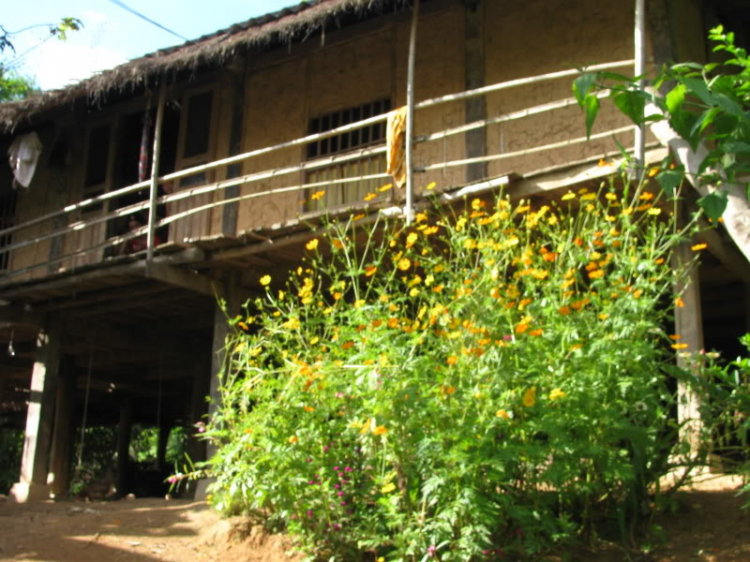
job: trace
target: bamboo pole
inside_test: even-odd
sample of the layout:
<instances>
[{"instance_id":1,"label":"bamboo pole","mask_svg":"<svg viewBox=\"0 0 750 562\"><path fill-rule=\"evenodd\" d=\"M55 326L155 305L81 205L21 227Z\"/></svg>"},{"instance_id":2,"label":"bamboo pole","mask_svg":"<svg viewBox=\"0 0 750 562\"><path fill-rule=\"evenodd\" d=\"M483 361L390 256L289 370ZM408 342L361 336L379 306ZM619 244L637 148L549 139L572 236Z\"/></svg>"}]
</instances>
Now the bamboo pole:
<instances>
[{"instance_id":1,"label":"bamboo pole","mask_svg":"<svg viewBox=\"0 0 750 562\"><path fill-rule=\"evenodd\" d=\"M467 99L467 98L479 96L506 89L562 78L579 76L583 70L588 72L618 68L628 66L633 66L634 60L633 59L589 66L582 69L572 69L545 74L532 77L522 78L494 84L472 90L441 96L422 101L416 104L416 109L422 109L434 106L443 103Z\"/></svg>"},{"instance_id":2,"label":"bamboo pole","mask_svg":"<svg viewBox=\"0 0 750 562\"><path fill-rule=\"evenodd\" d=\"M149 211L147 239L147 264L152 263L155 237L155 230L158 188L158 180L164 112L166 99L166 79L163 79L160 90L156 120L155 127L155 133L153 145L151 181L150 186Z\"/></svg>"},{"instance_id":3,"label":"bamboo pole","mask_svg":"<svg viewBox=\"0 0 750 562\"><path fill-rule=\"evenodd\" d=\"M411 224L413 217L414 164L413 160L414 138L414 113L415 109L414 90L414 83L416 48L416 41L419 12L419 0L414 0L409 43L407 78L407 110L405 143L406 141L406 156L405 160L406 170L406 205L405 209L406 221L407 226Z\"/></svg>"},{"instance_id":4,"label":"bamboo pole","mask_svg":"<svg viewBox=\"0 0 750 562\"><path fill-rule=\"evenodd\" d=\"M645 72L645 0L636 0L635 5L635 20L634 31L635 67L634 71L638 81L637 86L639 90L643 90L645 85L643 76ZM645 142L645 124L641 123L635 127L634 148L635 172L639 178L644 173Z\"/></svg>"},{"instance_id":5,"label":"bamboo pole","mask_svg":"<svg viewBox=\"0 0 750 562\"><path fill-rule=\"evenodd\" d=\"M522 150L507 153L478 157L433 164L419 168L419 172L423 172L446 167L453 167L476 163L493 161L531 154L582 143L607 137L615 134L632 131L632 126L627 126L586 137L576 138Z\"/></svg>"},{"instance_id":6,"label":"bamboo pole","mask_svg":"<svg viewBox=\"0 0 750 562\"><path fill-rule=\"evenodd\" d=\"M454 135L464 133L471 130L481 128L492 124L496 124L506 122L563 108L576 105L577 103L576 98L567 98L535 106L521 110L478 121L476 121L427 135L421 136L415 139L415 143L429 142L442 139ZM609 96L609 92L599 92L596 97L603 98Z\"/></svg>"}]
</instances>

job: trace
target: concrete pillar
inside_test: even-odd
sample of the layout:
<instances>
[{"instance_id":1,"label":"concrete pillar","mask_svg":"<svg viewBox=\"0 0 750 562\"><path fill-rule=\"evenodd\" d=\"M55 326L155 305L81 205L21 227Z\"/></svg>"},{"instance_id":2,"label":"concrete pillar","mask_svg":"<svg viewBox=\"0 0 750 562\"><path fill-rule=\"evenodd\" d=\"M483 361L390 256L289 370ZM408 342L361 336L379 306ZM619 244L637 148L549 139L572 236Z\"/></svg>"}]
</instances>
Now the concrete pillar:
<instances>
[{"instance_id":1,"label":"concrete pillar","mask_svg":"<svg viewBox=\"0 0 750 562\"><path fill-rule=\"evenodd\" d=\"M16 502L23 502L48 499L50 491L47 482L50 446L53 432L55 404L60 360L60 348L61 326L59 316L50 315L45 320L44 326L37 336L36 355L32 373L31 385L19 482L13 485L10 494Z\"/></svg>"},{"instance_id":2,"label":"concrete pillar","mask_svg":"<svg viewBox=\"0 0 750 562\"><path fill-rule=\"evenodd\" d=\"M484 86L485 79L484 37L483 28L483 0L465 0L465 86L467 90L474 89ZM482 128L465 132L465 149L467 158L477 157L486 155L486 128ZM465 99L465 119L467 123L483 120L487 118L485 96ZM476 163L467 165L466 172L466 181L470 183L485 178L487 174L487 163Z\"/></svg>"},{"instance_id":3,"label":"concrete pillar","mask_svg":"<svg viewBox=\"0 0 750 562\"><path fill-rule=\"evenodd\" d=\"M77 384L77 374L75 370L74 359L70 357L65 357L62 363L58 384L55 418L50 465L50 469L47 479L52 495L56 498L64 497L69 493L71 455L73 448L74 427L73 418L75 407L75 396Z\"/></svg>"},{"instance_id":4,"label":"concrete pillar","mask_svg":"<svg viewBox=\"0 0 750 562\"><path fill-rule=\"evenodd\" d=\"M691 248L691 242L679 244L675 251L674 258L676 266L693 263L686 275L675 284L675 296L679 296L684 304L675 308L675 333L680 335L679 343L687 344L687 348L678 352L677 357L677 365L685 369L696 371L698 355L704 348L703 326L700 293L700 285L697 265L692 261L695 255ZM699 409L700 405L699 399L682 383L678 383L678 421L682 426L682 434L690 443L692 452L696 452L699 444L698 439L701 426Z\"/></svg>"},{"instance_id":5,"label":"concrete pillar","mask_svg":"<svg viewBox=\"0 0 750 562\"><path fill-rule=\"evenodd\" d=\"M120 416L118 426L117 446L116 450L117 460L117 492L120 497L127 492L128 480L129 448L131 438L133 409L133 403L131 397L125 397L120 409Z\"/></svg>"}]
</instances>

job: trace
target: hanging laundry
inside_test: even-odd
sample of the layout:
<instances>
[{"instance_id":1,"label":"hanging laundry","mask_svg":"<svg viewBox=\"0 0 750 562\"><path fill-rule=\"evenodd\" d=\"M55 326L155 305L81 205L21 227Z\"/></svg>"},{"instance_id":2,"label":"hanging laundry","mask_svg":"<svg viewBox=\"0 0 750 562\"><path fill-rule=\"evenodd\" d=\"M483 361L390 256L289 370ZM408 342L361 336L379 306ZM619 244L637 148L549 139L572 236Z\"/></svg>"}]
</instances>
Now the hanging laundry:
<instances>
[{"instance_id":1,"label":"hanging laundry","mask_svg":"<svg viewBox=\"0 0 750 562\"><path fill-rule=\"evenodd\" d=\"M387 173L391 174L397 187L404 188L406 181L406 168L405 164L406 148L405 138L406 136L406 128L407 108L405 106L390 112L387 119L387 129L386 133L387 149Z\"/></svg>"},{"instance_id":2,"label":"hanging laundry","mask_svg":"<svg viewBox=\"0 0 750 562\"><path fill-rule=\"evenodd\" d=\"M142 134L139 157L138 170L138 181L143 182L146 178L150 176L148 169L149 161L149 147L151 122L150 111L150 102L144 114Z\"/></svg>"},{"instance_id":3,"label":"hanging laundry","mask_svg":"<svg viewBox=\"0 0 750 562\"><path fill-rule=\"evenodd\" d=\"M16 182L25 187L29 186L34 175L38 160L42 150L42 144L38 136L34 131L27 134L17 137L11 145L8 151L9 160L11 168L15 177L14 186Z\"/></svg>"}]
</instances>

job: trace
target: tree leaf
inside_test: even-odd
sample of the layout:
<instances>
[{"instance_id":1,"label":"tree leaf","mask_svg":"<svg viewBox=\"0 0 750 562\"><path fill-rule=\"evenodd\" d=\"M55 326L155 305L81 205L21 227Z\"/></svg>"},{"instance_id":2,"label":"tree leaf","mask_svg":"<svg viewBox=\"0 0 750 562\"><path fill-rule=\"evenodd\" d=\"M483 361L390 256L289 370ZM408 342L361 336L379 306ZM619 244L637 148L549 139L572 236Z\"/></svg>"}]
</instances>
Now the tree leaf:
<instances>
[{"instance_id":1,"label":"tree leaf","mask_svg":"<svg viewBox=\"0 0 750 562\"><path fill-rule=\"evenodd\" d=\"M613 97L613 101L618 108L636 124L641 124L644 120L645 99L639 91L627 90L620 92Z\"/></svg>"},{"instance_id":2,"label":"tree leaf","mask_svg":"<svg viewBox=\"0 0 750 562\"><path fill-rule=\"evenodd\" d=\"M587 139L590 137L593 126L597 117L600 105L599 100L595 95L589 94L584 99L584 105L586 128L586 133Z\"/></svg>"},{"instance_id":3,"label":"tree leaf","mask_svg":"<svg viewBox=\"0 0 750 562\"><path fill-rule=\"evenodd\" d=\"M671 197L674 195L674 191L680 184L684 177L682 172L674 170L664 170L657 175L656 178L659 183L661 188L665 192Z\"/></svg>"},{"instance_id":4,"label":"tree leaf","mask_svg":"<svg viewBox=\"0 0 750 562\"><path fill-rule=\"evenodd\" d=\"M720 150L731 153L750 154L750 143L735 141L728 141L720 145Z\"/></svg>"},{"instance_id":5,"label":"tree leaf","mask_svg":"<svg viewBox=\"0 0 750 562\"><path fill-rule=\"evenodd\" d=\"M717 190L699 199L698 202L699 206L703 209L707 216L713 220L716 220L722 216L727 206L727 192L723 190Z\"/></svg>"},{"instance_id":6,"label":"tree leaf","mask_svg":"<svg viewBox=\"0 0 750 562\"><path fill-rule=\"evenodd\" d=\"M579 106L583 109L585 109L585 99L592 87L597 77L597 75L593 73L583 73L573 81L572 89Z\"/></svg>"},{"instance_id":7,"label":"tree leaf","mask_svg":"<svg viewBox=\"0 0 750 562\"><path fill-rule=\"evenodd\" d=\"M671 113L678 111L683 105L687 89L684 84L678 84L665 96L666 108Z\"/></svg>"}]
</instances>

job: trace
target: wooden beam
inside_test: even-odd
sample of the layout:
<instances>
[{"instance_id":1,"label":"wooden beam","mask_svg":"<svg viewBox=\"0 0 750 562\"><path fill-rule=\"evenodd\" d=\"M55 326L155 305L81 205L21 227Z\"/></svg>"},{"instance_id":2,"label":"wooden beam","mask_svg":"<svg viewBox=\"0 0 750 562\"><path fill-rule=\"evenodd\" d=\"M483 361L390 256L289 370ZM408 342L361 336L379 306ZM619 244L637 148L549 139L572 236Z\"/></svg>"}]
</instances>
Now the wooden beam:
<instances>
[{"instance_id":1,"label":"wooden beam","mask_svg":"<svg viewBox=\"0 0 750 562\"><path fill-rule=\"evenodd\" d=\"M4 324L8 326L19 325L24 325L38 328L42 326L44 321L44 314L37 311L28 306L16 303L0 307L0 325Z\"/></svg>"},{"instance_id":2,"label":"wooden beam","mask_svg":"<svg viewBox=\"0 0 750 562\"><path fill-rule=\"evenodd\" d=\"M165 264L151 263L147 270L147 276L167 284L183 288L201 294L212 296L221 296L223 293L223 288L220 282L216 281L192 271Z\"/></svg>"}]
</instances>

